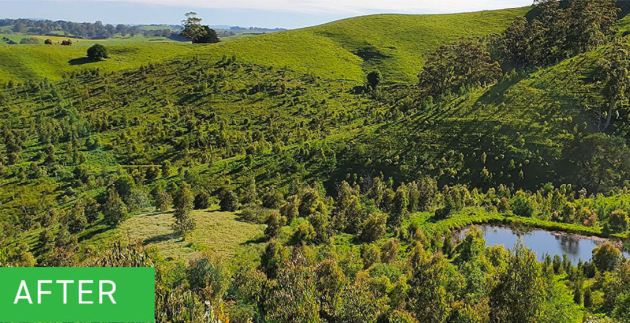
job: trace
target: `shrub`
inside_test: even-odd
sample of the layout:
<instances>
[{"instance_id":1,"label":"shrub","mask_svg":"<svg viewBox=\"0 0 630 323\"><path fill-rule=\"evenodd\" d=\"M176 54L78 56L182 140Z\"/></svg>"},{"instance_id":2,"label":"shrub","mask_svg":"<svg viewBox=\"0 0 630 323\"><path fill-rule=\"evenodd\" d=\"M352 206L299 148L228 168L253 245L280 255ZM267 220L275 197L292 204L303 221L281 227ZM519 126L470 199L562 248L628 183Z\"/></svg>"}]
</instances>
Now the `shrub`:
<instances>
[{"instance_id":1,"label":"shrub","mask_svg":"<svg viewBox=\"0 0 630 323\"><path fill-rule=\"evenodd\" d=\"M380 239L386 234L387 215L380 213L370 215L364 222L360 235L360 240L367 242L372 242Z\"/></svg>"},{"instance_id":2,"label":"shrub","mask_svg":"<svg viewBox=\"0 0 630 323\"><path fill-rule=\"evenodd\" d=\"M284 219L281 216L279 212L275 211L269 215L269 216L266 222L267 226L264 233L267 240L269 240L278 236L284 223Z\"/></svg>"},{"instance_id":3,"label":"shrub","mask_svg":"<svg viewBox=\"0 0 630 323\"><path fill-rule=\"evenodd\" d=\"M210 196L205 192L202 191L197 194L194 199L194 209L202 210L204 209L208 209L210 206L209 200Z\"/></svg>"},{"instance_id":4,"label":"shrub","mask_svg":"<svg viewBox=\"0 0 630 323\"><path fill-rule=\"evenodd\" d=\"M91 60L98 61L103 59L108 58L108 54L107 50L104 45L99 44L95 44L87 50L87 55Z\"/></svg>"},{"instance_id":5,"label":"shrub","mask_svg":"<svg viewBox=\"0 0 630 323\"><path fill-rule=\"evenodd\" d=\"M224 191L221 195L220 202L219 200L220 209L221 211L228 212L233 212L237 210L238 208L238 200L237 196L233 191L229 190L224 190Z\"/></svg>"},{"instance_id":6,"label":"shrub","mask_svg":"<svg viewBox=\"0 0 630 323\"><path fill-rule=\"evenodd\" d=\"M106 202L103 206L103 210L104 220L111 225L116 226L120 224L124 219L127 215L127 208L125 204L120 197L118 193L114 188L110 188L108 192L108 197Z\"/></svg>"},{"instance_id":7,"label":"shrub","mask_svg":"<svg viewBox=\"0 0 630 323\"><path fill-rule=\"evenodd\" d=\"M25 38L21 39L20 44L39 44L39 40L38 39L33 37L28 37L30 38Z\"/></svg>"},{"instance_id":8,"label":"shrub","mask_svg":"<svg viewBox=\"0 0 630 323\"><path fill-rule=\"evenodd\" d=\"M310 243L314 241L316 237L316 233L312 225L308 222L302 222L296 229L292 237L292 242L297 245L302 244L306 244Z\"/></svg>"},{"instance_id":9,"label":"shrub","mask_svg":"<svg viewBox=\"0 0 630 323\"><path fill-rule=\"evenodd\" d=\"M173 202L172 196L170 194L163 190L162 190L158 192L156 199L156 207L162 212L167 212L170 208L172 206Z\"/></svg>"},{"instance_id":10,"label":"shrub","mask_svg":"<svg viewBox=\"0 0 630 323\"><path fill-rule=\"evenodd\" d=\"M625 231L628 227L628 225L630 221L628 215L628 213L623 210L614 210L610 215L608 219L608 222L611 229L615 231Z\"/></svg>"},{"instance_id":11,"label":"shrub","mask_svg":"<svg viewBox=\"0 0 630 323\"><path fill-rule=\"evenodd\" d=\"M513 199L511 203L511 208L514 214L518 216L525 217L531 217L534 212L534 206L533 202L526 197L527 196L519 195Z\"/></svg>"},{"instance_id":12,"label":"shrub","mask_svg":"<svg viewBox=\"0 0 630 323\"><path fill-rule=\"evenodd\" d=\"M621 253L619 249L609 242L607 242L593 249L593 253L592 260L598 270L602 272L607 271L611 271L616 267L620 257Z\"/></svg>"}]
</instances>

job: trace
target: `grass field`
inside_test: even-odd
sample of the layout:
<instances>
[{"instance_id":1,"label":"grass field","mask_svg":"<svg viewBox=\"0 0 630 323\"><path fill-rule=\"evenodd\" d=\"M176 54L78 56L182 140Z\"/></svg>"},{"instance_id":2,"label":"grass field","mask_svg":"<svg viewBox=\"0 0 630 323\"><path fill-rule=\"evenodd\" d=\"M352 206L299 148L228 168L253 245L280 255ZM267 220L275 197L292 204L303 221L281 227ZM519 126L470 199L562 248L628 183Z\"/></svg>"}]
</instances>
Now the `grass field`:
<instances>
[{"instance_id":1,"label":"grass field","mask_svg":"<svg viewBox=\"0 0 630 323\"><path fill-rule=\"evenodd\" d=\"M172 227L174 220L172 213L149 213L137 215L124 222L122 226L117 229L119 234L126 237L131 241L141 240L144 245L157 248L164 257L183 260L190 257L199 251L210 251L218 255L227 257L252 251L259 252L264 245L264 226L238 221L236 213L215 211L193 211L192 216L196 222L196 228L185 240L173 232Z\"/></svg>"},{"instance_id":2,"label":"grass field","mask_svg":"<svg viewBox=\"0 0 630 323\"><path fill-rule=\"evenodd\" d=\"M79 70L99 68L104 71L114 71L137 68L152 62L157 62L193 53L194 46L190 44L169 42L159 42L151 43L145 42L143 43L134 43L127 45L115 45L107 46L110 58L104 61L96 62L89 61L86 57L87 46L34 45L14 45L0 46L0 82L4 83L10 80L22 82L47 78L51 80L60 80L63 74ZM86 45L91 45L95 42L84 41Z\"/></svg>"}]
</instances>

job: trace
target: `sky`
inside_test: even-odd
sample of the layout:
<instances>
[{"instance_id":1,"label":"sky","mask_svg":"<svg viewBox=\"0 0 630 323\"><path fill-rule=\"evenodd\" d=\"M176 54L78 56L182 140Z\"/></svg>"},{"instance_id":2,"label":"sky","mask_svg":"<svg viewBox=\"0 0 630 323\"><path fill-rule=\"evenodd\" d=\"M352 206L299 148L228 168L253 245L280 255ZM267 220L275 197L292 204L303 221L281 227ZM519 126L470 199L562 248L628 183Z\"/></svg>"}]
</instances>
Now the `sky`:
<instances>
[{"instance_id":1,"label":"sky","mask_svg":"<svg viewBox=\"0 0 630 323\"><path fill-rule=\"evenodd\" d=\"M118 24L180 24L186 12L195 11L206 25L224 25L250 27L282 28L293 29L321 24L340 19L369 14L384 13L427 14L464 12L519 7L531 5L533 0L0 0L0 18L34 18L83 22L101 21L105 23Z\"/></svg>"}]
</instances>

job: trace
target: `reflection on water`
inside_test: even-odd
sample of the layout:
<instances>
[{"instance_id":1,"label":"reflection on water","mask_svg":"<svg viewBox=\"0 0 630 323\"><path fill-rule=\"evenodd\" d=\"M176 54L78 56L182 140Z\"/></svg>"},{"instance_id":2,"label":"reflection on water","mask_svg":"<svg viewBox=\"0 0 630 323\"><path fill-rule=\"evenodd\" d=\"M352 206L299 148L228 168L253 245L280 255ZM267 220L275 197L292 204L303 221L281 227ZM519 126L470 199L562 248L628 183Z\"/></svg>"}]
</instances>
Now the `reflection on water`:
<instances>
[{"instance_id":1,"label":"reflection on water","mask_svg":"<svg viewBox=\"0 0 630 323\"><path fill-rule=\"evenodd\" d=\"M502 245L507 248L512 248L516 243L520 235L526 247L535 252L539 261L543 260L546 253L552 256L557 255L561 256L566 254L573 264L577 264L580 259L585 262L590 260L592 255L592 250L603 242L601 239L582 237L571 234L562 234L538 229L526 232L517 231L507 227L495 226L482 226L478 228L483 232L486 242L486 246ZM460 234L460 239L464 239L466 232L470 229L464 229ZM625 258L630 258L630 254L624 252Z\"/></svg>"}]
</instances>

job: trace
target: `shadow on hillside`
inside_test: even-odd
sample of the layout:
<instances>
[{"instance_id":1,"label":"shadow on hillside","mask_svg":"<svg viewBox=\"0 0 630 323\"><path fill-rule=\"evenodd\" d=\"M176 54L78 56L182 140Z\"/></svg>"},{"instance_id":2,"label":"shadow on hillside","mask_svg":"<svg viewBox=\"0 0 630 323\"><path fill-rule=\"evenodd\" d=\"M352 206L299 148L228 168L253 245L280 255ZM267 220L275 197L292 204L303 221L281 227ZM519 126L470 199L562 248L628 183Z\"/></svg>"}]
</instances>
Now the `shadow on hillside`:
<instances>
[{"instance_id":1,"label":"shadow on hillside","mask_svg":"<svg viewBox=\"0 0 630 323\"><path fill-rule=\"evenodd\" d=\"M69 64L74 66L77 65L82 65L91 63L95 63L96 61L89 59L91 58L85 57L81 57L83 58L78 58L72 59L68 61Z\"/></svg>"},{"instance_id":2,"label":"shadow on hillside","mask_svg":"<svg viewBox=\"0 0 630 323\"><path fill-rule=\"evenodd\" d=\"M151 237L143 241L143 245L148 245L153 243L157 243L170 240L172 239L176 239L181 236L180 235L175 233L166 233L168 234L163 234Z\"/></svg>"},{"instance_id":3,"label":"shadow on hillside","mask_svg":"<svg viewBox=\"0 0 630 323\"><path fill-rule=\"evenodd\" d=\"M240 244L240 245L245 246L253 244L259 244L264 243L268 241L264 236L259 236L261 237L254 238Z\"/></svg>"}]
</instances>

